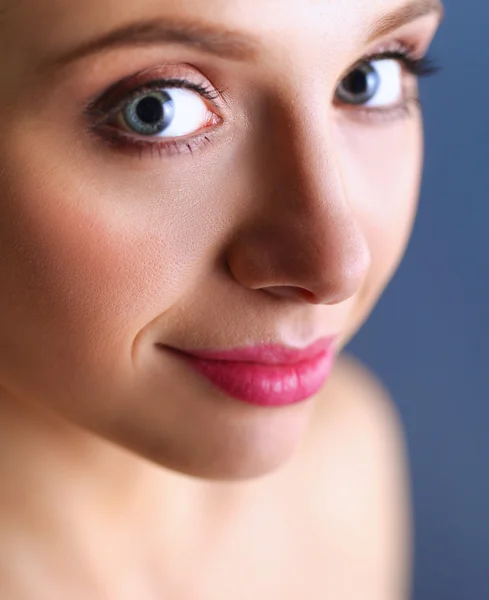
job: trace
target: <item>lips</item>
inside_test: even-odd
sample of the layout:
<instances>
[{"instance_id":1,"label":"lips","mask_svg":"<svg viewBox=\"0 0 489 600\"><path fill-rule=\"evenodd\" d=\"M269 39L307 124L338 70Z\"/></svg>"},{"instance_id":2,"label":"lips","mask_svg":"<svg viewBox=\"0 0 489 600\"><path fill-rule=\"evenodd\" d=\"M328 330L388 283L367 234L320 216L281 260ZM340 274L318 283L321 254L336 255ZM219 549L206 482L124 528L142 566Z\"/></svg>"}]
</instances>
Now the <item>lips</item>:
<instances>
[{"instance_id":1,"label":"lips","mask_svg":"<svg viewBox=\"0 0 489 600\"><path fill-rule=\"evenodd\" d=\"M330 374L334 363L333 337L318 340L306 348L294 348L277 345L268 345L220 350L182 350L164 346L162 349L187 365L213 385L228 396L257 406L272 407L285 406L308 399L320 389Z\"/></svg>"},{"instance_id":2,"label":"lips","mask_svg":"<svg viewBox=\"0 0 489 600\"><path fill-rule=\"evenodd\" d=\"M320 354L330 349L335 339L331 337L329 338L322 338L305 348L301 349L277 345L264 345L224 350L190 350L182 351L197 358L208 360L231 362L240 362L253 363L265 365L291 365L300 363L315 358Z\"/></svg>"}]
</instances>

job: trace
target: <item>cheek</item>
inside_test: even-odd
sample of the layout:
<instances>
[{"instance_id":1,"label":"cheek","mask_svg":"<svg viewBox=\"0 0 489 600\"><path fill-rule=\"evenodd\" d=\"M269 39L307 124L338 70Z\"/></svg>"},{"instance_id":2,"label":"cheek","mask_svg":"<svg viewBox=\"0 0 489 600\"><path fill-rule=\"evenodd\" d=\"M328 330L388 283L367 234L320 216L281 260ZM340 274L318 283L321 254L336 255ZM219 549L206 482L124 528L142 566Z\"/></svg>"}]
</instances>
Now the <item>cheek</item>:
<instances>
[{"instance_id":1,"label":"cheek","mask_svg":"<svg viewBox=\"0 0 489 600\"><path fill-rule=\"evenodd\" d=\"M377 275L384 279L389 279L404 254L411 232L418 204L422 154L421 145L421 136L415 131L406 127L406 135L399 136L399 143L395 145L393 151L383 150L381 145L377 152L370 152L367 167L357 181L370 191L367 195L369 205L366 209L365 215L366 229L373 257L372 268L372 275ZM356 192L358 198L362 194L359 188Z\"/></svg>"},{"instance_id":2,"label":"cheek","mask_svg":"<svg viewBox=\"0 0 489 600\"><path fill-rule=\"evenodd\" d=\"M412 229L418 202L423 153L421 122L419 118L411 117L394 122L376 125L369 131L356 128L344 137L346 159L344 170L348 193L367 239L371 254L371 265L363 286L356 297L357 309L354 316L356 328L365 319L392 276L404 254Z\"/></svg>"},{"instance_id":3,"label":"cheek","mask_svg":"<svg viewBox=\"0 0 489 600\"><path fill-rule=\"evenodd\" d=\"M68 377L76 372L84 372L94 378L106 377L111 369L130 374L130 366L132 343L139 330L173 306L198 270L198 256L207 241L198 236L203 220L186 218L186 228L178 224L181 214L175 211L175 191L160 187L157 194L143 185L121 186L116 177L93 172L79 161L62 160L62 153L33 151L21 153L11 146L0 154L3 176L0 182L4 215L0 222L0 276L3 282L0 300L0 375L13 374L16 380L37 375L36 387L55 377ZM19 148L29 148L28 144L19 143ZM166 202L167 195L174 199Z\"/></svg>"}]
</instances>

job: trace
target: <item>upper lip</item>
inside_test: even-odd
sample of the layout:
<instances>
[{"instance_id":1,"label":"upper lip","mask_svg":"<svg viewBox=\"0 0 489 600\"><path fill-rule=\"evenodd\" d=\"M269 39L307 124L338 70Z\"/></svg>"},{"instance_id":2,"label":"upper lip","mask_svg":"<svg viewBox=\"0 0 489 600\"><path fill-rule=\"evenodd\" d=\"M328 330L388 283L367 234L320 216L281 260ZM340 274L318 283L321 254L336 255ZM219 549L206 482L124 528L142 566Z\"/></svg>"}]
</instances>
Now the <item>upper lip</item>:
<instances>
[{"instance_id":1,"label":"upper lip","mask_svg":"<svg viewBox=\"0 0 489 600\"><path fill-rule=\"evenodd\" d=\"M246 362L253 363L282 365L299 363L316 357L321 354L330 350L336 337L323 337L306 347L302 348L297 348L274 344L262 344L260 345L218 350L202 349L190 349L168 348L176 351L199 358L209 360L236 362Z\"/></svg>"}]
</instances>

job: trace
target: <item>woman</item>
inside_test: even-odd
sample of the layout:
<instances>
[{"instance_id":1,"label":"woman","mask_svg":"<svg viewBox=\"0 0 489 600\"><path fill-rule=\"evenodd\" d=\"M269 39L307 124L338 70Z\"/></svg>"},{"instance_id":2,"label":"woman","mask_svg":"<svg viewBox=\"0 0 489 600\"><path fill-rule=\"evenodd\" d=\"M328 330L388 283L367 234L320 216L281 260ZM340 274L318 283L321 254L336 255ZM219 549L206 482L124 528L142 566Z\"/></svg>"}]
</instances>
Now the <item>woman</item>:
<instances>
[{"instance_id":1,"label":"woman","mask_svg":"<svg viewBox=\"0 0 489 600\"><path fill-rule=\"evenodd\" d=\"M0 222L0 524L1 530L0 597L10 600L99 599L115 600L330 599L394 600L408 597L410 576L410 510L403 444L395 409L379 383L363 368L339 353L366 319L402 257L415 216L423 147L416 78L430 71L425 55L441 18L437 0L346 0L341 2L292 0L1 0L0 105L3 113L0 152L2 215Z\"/></svg>"}]
</instances>

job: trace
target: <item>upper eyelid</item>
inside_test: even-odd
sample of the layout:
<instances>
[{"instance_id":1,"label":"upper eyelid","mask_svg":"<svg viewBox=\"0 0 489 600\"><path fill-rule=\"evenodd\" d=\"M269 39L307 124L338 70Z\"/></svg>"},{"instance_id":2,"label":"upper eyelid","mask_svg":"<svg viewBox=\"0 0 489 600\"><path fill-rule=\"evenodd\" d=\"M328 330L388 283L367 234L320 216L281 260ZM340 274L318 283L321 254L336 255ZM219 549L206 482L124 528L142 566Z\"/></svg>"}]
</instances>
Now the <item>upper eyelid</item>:
<instances>
[{"instance_id":1,"label":"upper eyelid","mask_svg":"<svg viewBox=\"0 0 489 600\"><path fill-rule=\"evenodd\" d=\"M86 103L84 113L91 117L100 117L101 123L121 110L127 102L139 95L158 89L171 89L173 88L186 89L197 94L200 94L196 87L204 88L207 85L202 81L198 83L184 77L171 77L165 78L160 77L154 78L126 90L117 92L117 88L124 84L124 82L131 78L126 78L110 87L110 88L100 95ZM209 83L209 89L213 92L217 92L214 100L218 100L223 91ZM213 106L218 110L221 108L216 101ZM209 99L201 93L200 96L204 99Z\"/></svg>"},{"instance_id":2,"label":"upper eyelid","mask_svg":"<svg viewBox=\"0 0 489 600\"><path fill-rule=\"evenodd\" d=\"M110 103L109 97L115 96L117 99L113 101L119 104L125 102L132 97L147 90L150 91L158 87L165 88L179 87L188 89L194 92L196 86L205 87L207 82L204 80L198 83L191 80L185 77L166 77L150 78L145 82L139 84L132 88L128 86L128 90L122 94L117 92L117 88L123 86L125 81L130 80L131 75L110 86L108 90L87 102L87 106L94 107L98 104L107 105ZM385 57L384 55L397 51L401 54L408 56L415 53L413 49L402 43L397 43L395 49L389 49L388 44L384 44L386 50L378 50L374 52L368 52L352 63L349 66L344 72L346 74L361 63L369 60L380 60ZM222 98L225 101L224 95L228 89L220 89L209 82L209 86L217 93L216 99Z\"/></svg>"},{"instance_id":3,"label":"upper eyelid","mask_svg":"<svg viewBox=\"0 0 489 600\"><path fill-rule=\"evenodd\" d=\"M352 71L363 63L378 60L385 60L389 59L389 55L396 53L400 56L390 58L402 61L404 55L404 63L407 64L409 60L422 60L426 58L425 56L421 56L417 57L417 53L413 45L408 45L398 41L389 44L387 41L380 49L377 45L376 50L366 53L361 57L355 61L346 69L342 71L338 79L338 82L351 73Z\"/></svg>"},{"instance_id":4,"label":"upper eyelid","mask_svg":"<svg viewBox=\"0 0 489 600\"><path fill-rule=\"evenodd\" d=\"M149 80L130 90L118 101L108 114L105 112L105 118L96 124L92 122L89 128L89 133L93 134L100 127L104 128L105 125L109 125L109 122L113 115L118 112L128 99L144 92L145 89L151 90L159 87L163 88L167 87L186 87L190 91L194 91L191 87L183 85L175 86L169 85L172 81L172 79L159 78L157 79ZM357 112L361 112L365 114L369 113L369 119L371 119L371 113L378 113L379 115L385 113L401 112L406 115L407 110L404 106L386 109L367 109L360 107ZM186 145L191 142L186 141L180 142L177 137L177 140L157 141L144 141L148 145L143 148L154 147L158 148L181 144ZM129 144L134 148L138 147L141 156L141 142L138 137ZM382 53L373 55L368 55L358 61L357 64L363 60L368 60L369 58L382 57ZM186 82L192 85L191 81L182 78L174 81L178 81L179 83ZM221 91L214 86L208 82L217 93ZM127 135L124 137L128 140L134 136ZM102 93L102 98L105 96ZM197 136L192 136L192 139Z\"/></svg>"}]
</instances>

